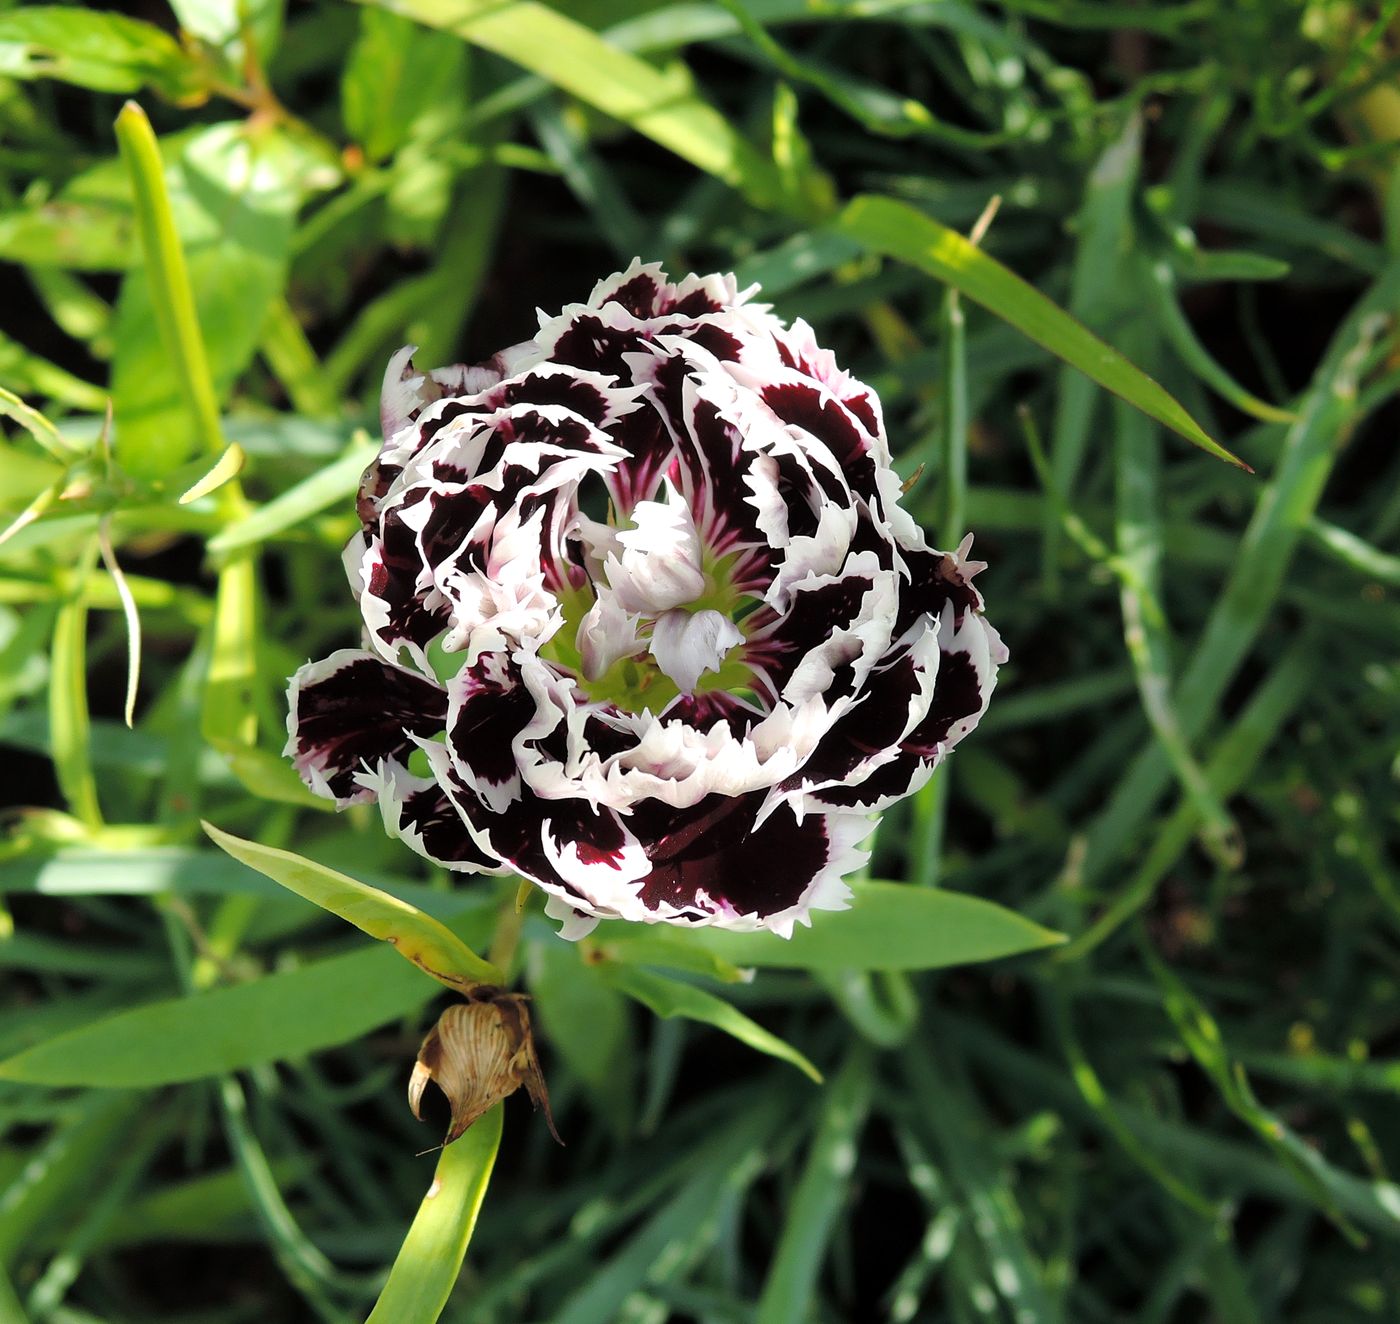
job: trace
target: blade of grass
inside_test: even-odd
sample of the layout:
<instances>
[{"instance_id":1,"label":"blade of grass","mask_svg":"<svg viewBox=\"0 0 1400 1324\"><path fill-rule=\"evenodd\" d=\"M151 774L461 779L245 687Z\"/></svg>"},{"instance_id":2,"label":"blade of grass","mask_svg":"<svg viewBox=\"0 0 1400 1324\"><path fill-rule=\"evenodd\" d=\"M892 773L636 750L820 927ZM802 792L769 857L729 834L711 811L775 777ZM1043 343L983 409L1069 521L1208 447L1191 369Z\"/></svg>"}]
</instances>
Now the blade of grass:
<instances>
[{"instance_id":1,"label":"blade of grass","mask_svg":"<svg viewBox=\"0 0 1400 1324\"><path fill-rule=\"evenodd\" d=\"M1139 283L1146 293L1155 323L1184 364L1204 383L1244 413L1263 422L1288 424L1297 420L1294 413L1261 400L1243 387L1213 358L1201 342L1177 302L1172 268L1165 260L1151 261L1144 259L1137 264L1141 274Z\"/></svg>"},{"instance_id":2,"label":"blade of grass","mask_svg":"<svg viewBox=\"0 0 1400 1324\"><path fill-rule=\"evenodd\" d=\"M869 1111L874 1084L870 1053L857 1045L824 1093L820 1118L796 1189L787 1206L787 1214L757 1307L754 1324L800 1324L814 1315L817 1280L841 1209L845 1202L857 1160L859 1138Z\"/></svg>"},{"instance_id":3,"label":"blade of grass","mask_svg":"<svg viewBox=\"0 0 1400 1324\"><path fill-rule=\"evenodd\" d=\"M229 855L375 938L388 942L400 955L454 991L479 983L502 985L505 981L500 970L478 956L447 928L408 903L295 854L234 837L206 823L201 824L209 837Z\"/></svg>"},{"instance_id":4,"label":"blade of grass","mask_svg":"<svg viewBox=\"0 0 1400 1324\"><path fill-rule=\"evenodd\" d=\"M82 586L96 564L99 550L97 538L90 538L86 544L77 569L72 597L59 608L55 621L50 663L49 696L49 727L52 756L59 786L74 815L90 829L99 829L103 823L91 761L86 666L86 632L88 609Z\"/></svg>"},{"instance_id":5,"label":"blade of grass","mask_svg":"<svg viewBox=\"0 0 1400 1324\"><path fill-rule=\"evenodd\" d=\"M1246 784L1250 774L1287 719L1305 699L1317 667L1317 645L1311 637L1293 645L1251 697L1249 703L1217 745L1206 766L1206 779L1218 798L1225 799ZM1200 820L1198 807L1187 800L1178 807L1158 834L1141 865L1092 925L1053 955L1057 961L1076 961L1089 953L1150 902L1155 890L1189 846Z\"/></svg>"},{"instance_id":6,"label":"blade of grass","mask_svg":"<svg viewBox=\"0 0 1400 1324\"><path fill-rule=\"evenodd\" d=\"M1314 1150L1277 1115L1260 1104L1242 1068L1229 1058L1218 1024L1187 986L1161 961L1144 934L1139 934L1139 947L1163 994L1163 1004L1180 1037L1201 1069L1211 1078L1229 1109L1267 1145L1356 1248L1365 1247L1367 1239L1345 1214L1327 1181L1329 1169Z\"/></svg>"},{"instance_id":7,"label":"blade of grass","mask_svg":"<svg viewBox=\"0 0 1400 1324\"><path fill-rule=\"evenodd\" d=\"M1399 263L1371 287L1336 336L1300 406L1298 421L1288 430L1277 470L1260 496L1223 593L1218 597L1176 693L1183 737L1193 741L1208 727L1221 698L1272 613L1298 542L1314 512L1341 449L1338 441L1360 422L1354 409L1360 380L1377 340L1388 331L1400 291ZM1171 763L1157 745L1140 754L1121 779L1088 833L1082 875L1088 883L1098 882L1140 829L1171 776Z\"/></svg>"},{"instance_id":8,"label":"blade of grass","mask_svg":"<svg viewBox=\"0 0 1400 1324\"><path fill-rule=\"evenodd\" d=\"M821 1074L808 1058L785 1041L765 1029L725 1000L703 989L645 970L627 966L611 964L598 967L608 984L643 1004L662 1018L680 1017L709 1025L726 1033L755 1050L791 1064L818 1084L822 1081Z\"/></svg>"},{"instance_id":9,"label":"blade of grass","mask_svg":"<svg viewBox=\"0 0 1400 1324\"><path fill-rule=\"evenodd\" d=\"M681 83L649 64L607 43L596 33L562 13L533 2L500 4L498 0L373 0L394 12L447 31L513 62L661 144L700 169L749 195L759 205L773 206L782 200L776 172L741 136L729 120L701 98L688 81Z\"/></svg>"},{"instance_id":10,"label":"blade of grass","mask_svg":"<svg viewBox=\"0 0 1400 1324\"><path fill-rule=\"evenodd\" d=\"M1072 268L1068 312L1091 329L1107 332L1121 310L1123 295L1122 273L1125 253L1131 238L1130 210L1139 177L1142 133L1140 116L1134 113L1126 119L1121 134L1107 146L1088 174L1077 220L1078 239ZM1051 470L1056 488L1068 497L1075 489L1101 398L1083 374L1063 368L1057 375L1054 416L1051 433ZM1057 584L1060 525L1053 511L1046 508L1042 530L1042 578L1048 589Z\"/></svg>"}]
</instances>

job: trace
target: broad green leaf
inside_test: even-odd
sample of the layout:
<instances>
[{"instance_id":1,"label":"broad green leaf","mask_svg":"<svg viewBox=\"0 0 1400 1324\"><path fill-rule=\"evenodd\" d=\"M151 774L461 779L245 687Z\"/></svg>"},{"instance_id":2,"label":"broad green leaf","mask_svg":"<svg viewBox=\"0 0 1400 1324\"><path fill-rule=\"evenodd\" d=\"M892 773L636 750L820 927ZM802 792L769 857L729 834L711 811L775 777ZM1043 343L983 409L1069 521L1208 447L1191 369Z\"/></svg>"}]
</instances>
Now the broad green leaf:
<instances>
[{"instance_id":1,"label":"broad green leaf","mask_svg":"<svg viewBox=\"0 0 1400 1324\"><path fill-rule=\"evenodd\" d=\"M1248 467L1210 438L1169 393L1025 281L959 234L908 205L886 197L863 195L848 204L834 224L836 231L859 242L870 251L898 259L949 284L1109 390L1206 451L1243 469Z\"/></svg>"},{"instance_id":2,"label":"broad green leaf","mask_svg":"<svg viewBox=\"0 0 1400 1324\"><path fill-rule=\"evenodd\" d=\"M497 1104L457 1141L443 1150L431 1185L412 1224L367 1324L431 1324L438 1319L457 1281L491 1175L502 1132L503 1105Z\"/></svg>"},{"instance_id":3,"label":"broad green leaf","mask_svg":"<svg viewBox=\"0 0 1400 1324\"><path fill-rule=\"evenodd\" d=\"M171 6L183 31L220 50L232 66L246 68L251 57L263 68L275 53L283 25L285 0L171 0Z\"/></svg>"},{"instance_id":4,"label":"broad green leaf","mask_svg":"<svg viewBox=\"0 0 1400 1324\"><path fill-rule=\"evenodd\" d=\"M342 114L347 132L363 149L367 160L376 163L387 159L413 135L420 119L444 104L458 103L465 111L465 53L462 43L441 32L429 31L401 16L375 7L365 7L359 14L360 32L347 61L341 81Z\"/></svg>"},{"instance_id":5,"label":"broad green leaf","mask_svg":"<svg viewBox=\"0 0 1400 1324\"><path fill-rule=\"evenodd\" d=\"M229 855L373 936L391 944L401 955L450 988L459 989L472 983L504 984L500 971L477 955L443 925L407 903L331 869L289 852L236 838L204 822L204 831Z\"/></svg>"},{"instance_id":6,"label":"broad green leaf","mask_svg":"<svg viewBox=\"0 0 1400 1324\"><path fill-rule=\"evenodd\" d=\"M735 933L704 926L675 936L675 940L700 947L738 966L840 970L920 970L984 961L1057 945L1063 937L993 903L959 892L882 882L857 883L849 910L812 912L812 927L797 926L789 940L770 933ZM596 941L607 942L625 926L605 921L593 934Z\"/></svg>"},{"instance_id":7,"label":"broad green leaf","mask_svg":"<svg viewBox=\"0 0 1400 1324\"><path fill-rule=\"evenodd\" d=\"M38 205L0 213L0 259L29 266L88 271L113 271L127 269L135 247L132 214L108 203L67 200L61 196Z\"/></svg>"},{"instance_id":8,"label":"broad green leaf","mask_svg":"<svg viewBox=\"0 0 1400 1324\"><path fill-rule=\"evenodd\" d=\"M434 995L433 986L381 948L370 948L245 983L131 1009L48 1040L0 1062L0 1079L55 1086L146 1088L208 1077L262 1063L301 1056L355 1039L382 1024L414 1012Z\"/></svg>"},{"instance_id":9,"label":"broad green leaf","mask_svg":"<svg viewBox=\"0 0 1400 1324\"><path fill-rule=\"evenodd\" d=\"M721 1030L754 1049L789 1063L818 1083L823 1079L816 1067L799 1051L755 1022L723 999L700 988L673 980L647 970L617 965L599 966L609 983L664 1018L681 1017L710 1025Z\"/></svg>"},{"instance_id":10,"label":"broad green leaf","mask_svg":"<svg viewBox=\"0 0 1400 1324\"><path fill-rule=\"evenodd\" d=\"M782 196L776 172L735 129L731 121L703 99L691 85L611 45L586 26L545 5L531 2L501 4L496 0L374 0L383 7L429 26L442 28L475 45L499 54L665 147L702 170L745 192L756 202L773 206Z\"/></svg>"},{"instance_id":11,"label":"broad green leaf","mask_svg":"<svg viewBox=\"0 0 1400 1324\"><path fill-rule=\"evenodd\" d=\"M86 10L79 6L38 5L0 13L0 75L23 79L52 78L102 92L133 92L147 85L168 99L177 100L200 95L204 70L170 35L154 25L118 14Z\"/></svg>"}]
</instances>

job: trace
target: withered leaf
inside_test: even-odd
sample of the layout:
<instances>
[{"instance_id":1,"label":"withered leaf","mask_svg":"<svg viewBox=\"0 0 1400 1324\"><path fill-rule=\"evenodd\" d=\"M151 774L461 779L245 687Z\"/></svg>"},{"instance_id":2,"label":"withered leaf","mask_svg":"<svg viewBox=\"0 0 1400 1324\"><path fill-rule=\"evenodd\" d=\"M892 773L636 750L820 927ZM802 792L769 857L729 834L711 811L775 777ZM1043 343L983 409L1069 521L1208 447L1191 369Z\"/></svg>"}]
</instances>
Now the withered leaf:
<instances>
[{"instance_id":1,"label":"withered leaf","mask_svg":"<svg viewBox=\"0 0 1400 1324\"><path fill-rule=\"evenodd\" d=\"M534 1045L526 997L491 986L477 986L467 1001L449 1006L423 1041L408 1087L409 1102L415 1117L422 1121L421 1100L429 1080L437 1085L451 1105L451 1123L443 1144L451 1144L494 1105L524 1085L535 1107L542 1108L552 1136L561 1143L550 1112L548 1095Z\"/></svg>"}]
</instances>

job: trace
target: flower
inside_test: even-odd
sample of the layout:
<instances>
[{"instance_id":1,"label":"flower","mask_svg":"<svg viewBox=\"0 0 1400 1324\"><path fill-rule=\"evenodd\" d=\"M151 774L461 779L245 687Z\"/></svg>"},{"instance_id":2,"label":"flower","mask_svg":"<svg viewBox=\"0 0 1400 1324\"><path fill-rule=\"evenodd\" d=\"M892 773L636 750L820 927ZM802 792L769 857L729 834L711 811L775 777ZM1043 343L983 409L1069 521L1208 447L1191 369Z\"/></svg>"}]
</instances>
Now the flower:
<instances>
[{"instance_id":1,"label":"flower","mask_svg":"<svg viewBox=\"0 0 1400 1324\"><path fill-rule=\"evenodd\" d=\"M787 328L725 274L669 281L658 266L635 263L486 364L418 372L408 347L390 361L382 397L383 446L361 483L361 530L346 548L345 565L364 620L365 645L304 666L291 681L288 752L309 787L340 805L378 800L387 831L448 869L517 873L539 885L567 937L583 936L602 917L789 933L815 909L843 909L875 813L915 790L983 714L1006 650L983 614L968 540L953 553L932 550L903 508L876 394L839 368L801 320Z\"/></svg>"}]
</instances>

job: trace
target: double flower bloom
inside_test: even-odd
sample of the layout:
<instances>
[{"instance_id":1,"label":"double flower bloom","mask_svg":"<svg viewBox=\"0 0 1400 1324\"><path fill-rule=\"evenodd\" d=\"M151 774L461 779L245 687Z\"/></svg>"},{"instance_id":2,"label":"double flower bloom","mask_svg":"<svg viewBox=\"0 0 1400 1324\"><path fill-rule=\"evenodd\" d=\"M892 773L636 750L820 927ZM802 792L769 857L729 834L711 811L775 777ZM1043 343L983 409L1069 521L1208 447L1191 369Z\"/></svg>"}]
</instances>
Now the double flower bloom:
<instances>
[{"instance_id":1,"label":"double flower bloom","mask_svg":"<svg viewBox=\"0 0 1400 1324\"><path fill-rule=\"evenodd\" d=\"M346 549L345 565L364 620L366 645L302 667L291 683L288 751L308 786L341 805L378 799L387 830L448 869L520 874L543 887L567 937L583 936L602 917L790 932L813 909L841 909L875 812L917 789L985 711L1005 651L971 582L981 563L931 549L904 510L875 393L839 369L802 321L787 329L724 275L668 280L658 267L635 263L487 364L418 374L406 349L389 364L381 407L385 444L365 476L358 505L363 527Z\"/></svg>"}]
</instances>

